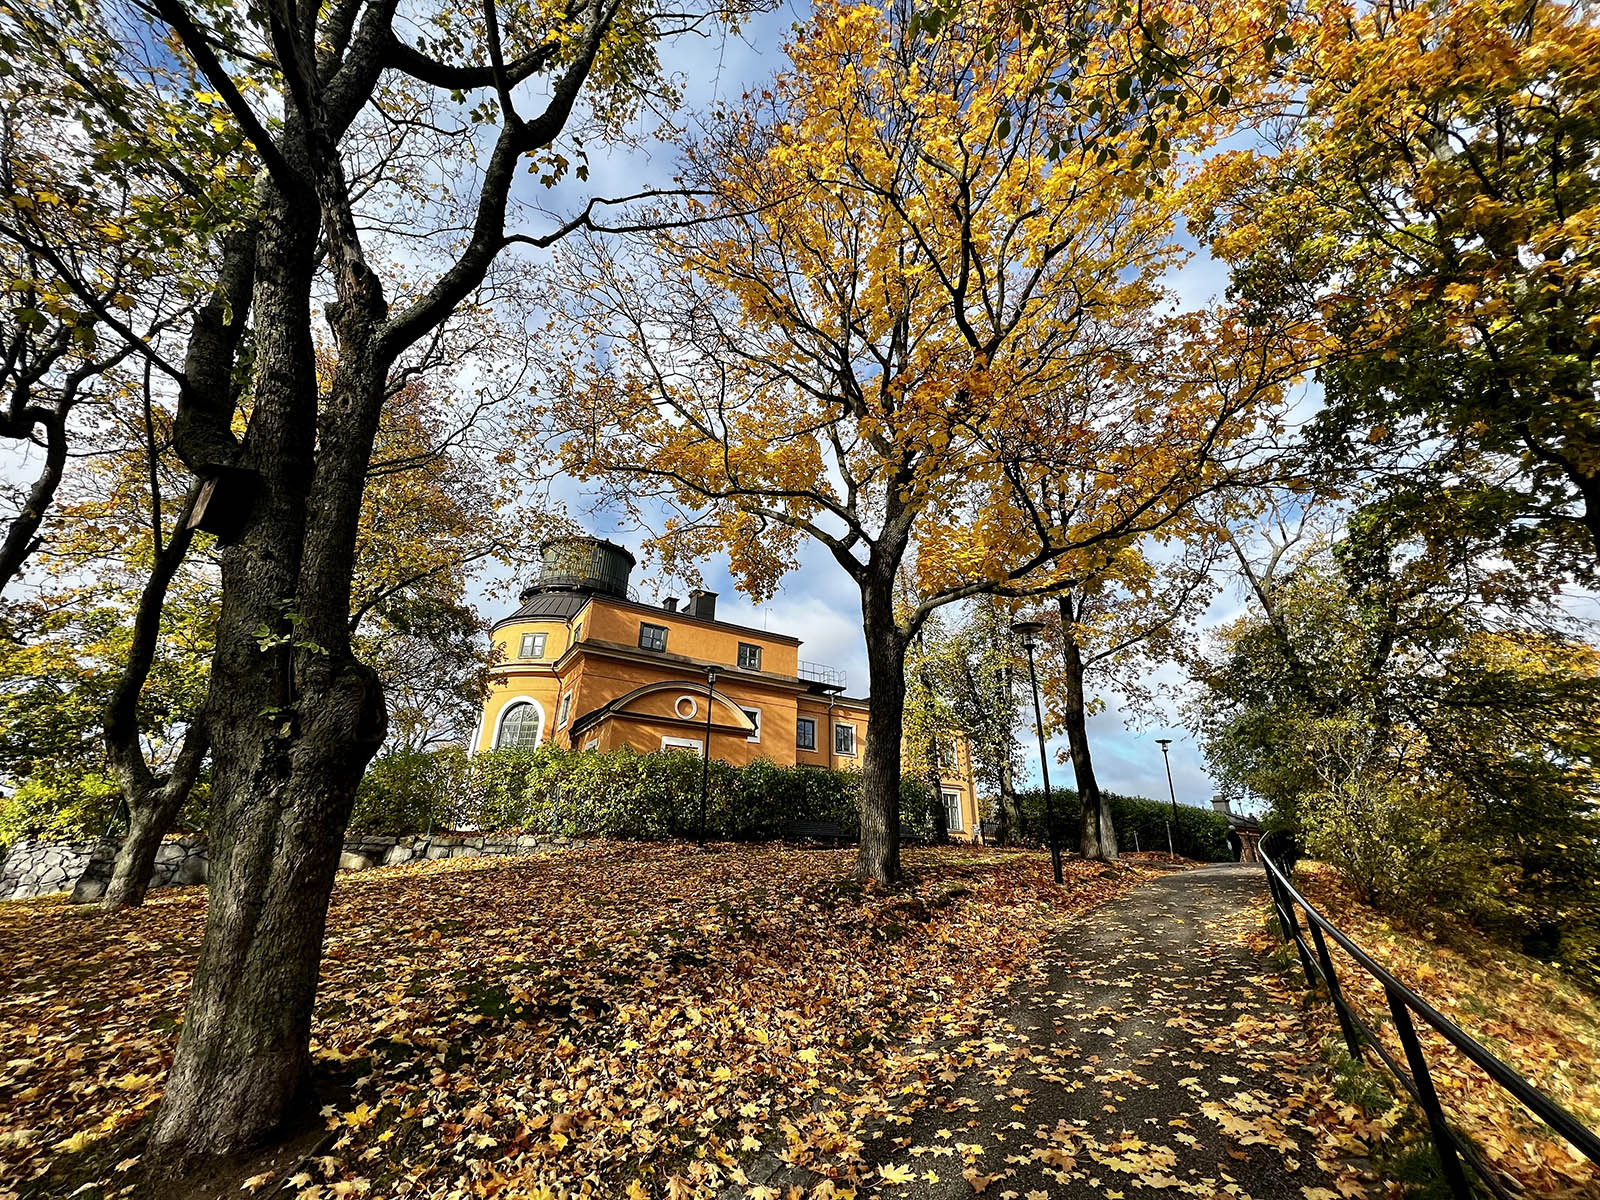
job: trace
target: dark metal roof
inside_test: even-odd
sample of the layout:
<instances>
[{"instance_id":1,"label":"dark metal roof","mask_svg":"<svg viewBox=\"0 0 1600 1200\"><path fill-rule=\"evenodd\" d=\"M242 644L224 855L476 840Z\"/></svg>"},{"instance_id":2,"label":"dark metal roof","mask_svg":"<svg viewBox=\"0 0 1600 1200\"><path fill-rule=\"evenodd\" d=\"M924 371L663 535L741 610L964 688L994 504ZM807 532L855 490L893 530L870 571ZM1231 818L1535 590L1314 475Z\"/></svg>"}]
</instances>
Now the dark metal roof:
<instances>
[{"instance_id":1,"label":"dark metal roof","mask_svg":"<svg viewBox=\"0 0 1600 1200\"><path fill-rule=\"evenodd\" d=\"M525 599L517 610L496 625L511 621L533 619L549 619L568 620L577 614L591 599L591 593L572 591L533 591L525 594Z\"/></svg>"}]
</instances>

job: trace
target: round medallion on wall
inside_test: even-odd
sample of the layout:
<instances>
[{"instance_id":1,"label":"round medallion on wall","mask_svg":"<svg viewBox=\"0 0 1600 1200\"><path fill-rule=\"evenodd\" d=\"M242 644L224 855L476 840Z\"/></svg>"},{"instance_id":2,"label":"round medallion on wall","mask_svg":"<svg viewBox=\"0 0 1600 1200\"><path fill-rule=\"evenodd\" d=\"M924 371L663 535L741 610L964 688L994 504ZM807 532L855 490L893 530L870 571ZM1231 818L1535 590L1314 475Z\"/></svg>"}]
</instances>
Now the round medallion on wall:
<instances>
[{"instance_id":1,"label":"round medallion on wall","mask_svg":"<svg viewBox=\"0 0 1600 1200\"><path fill-rule=\"evenodd\" d=\"M686 720L693 719L698 711L698 704L696 698L688 695L682 695L675 701L675 711L679 717Z\"/></svg>"}]
</instances>

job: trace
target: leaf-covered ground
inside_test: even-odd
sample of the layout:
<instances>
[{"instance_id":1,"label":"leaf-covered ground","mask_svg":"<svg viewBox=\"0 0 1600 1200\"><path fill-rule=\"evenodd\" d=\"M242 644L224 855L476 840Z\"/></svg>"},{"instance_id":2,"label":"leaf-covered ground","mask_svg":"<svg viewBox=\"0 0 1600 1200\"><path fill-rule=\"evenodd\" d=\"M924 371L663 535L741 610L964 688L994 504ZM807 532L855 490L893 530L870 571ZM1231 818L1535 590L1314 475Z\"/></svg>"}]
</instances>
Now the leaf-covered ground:
<instances>
[{"instance_id":1,"label":"leaf-covered ground","mask_svg":"<svg viewBox=\"0 0 1600 1200\"><path fill-rule=\"evenodd\" d=\"M979 1033L930 1045L940 1068L903 1094L894 1112L868 1119L855 1133L865 1180L892 1200L962 1200L977 1193L1006 1200L1121 1200L1125 1197L1232 1197L1259 1200L1341 1200L1370 1192L1361 1164L1379 1127L1333 1095L1331 1074L1319 1068L1319 1027L1300 1010L1290 983L1247 946L1261 922L1259 868L1227 866L1158 878L1110 904L1056 938ZM809 1176L770 1159L744 1168L758 1200L779 1200Z\"/></svg>"},{"instance_id":2,"label":"leaf-covered ground","mask_svg":"<svg viewBox=\"0 0 1600 1200\"><path fill-rule=\"evenodd\" d=\"M843 883L850 853L747 846L702 854L683 846L610 845L536 859L458 860L344 875L335 890L314 1037L318 1060L355 1081L326 1117L332 1135L289 1179L301 1196L502 1194L544 1196L543 1184L604 1196L709 1194L736 1161L775 1149L798 1161L831 1161L847 1144L844 1131L923 1082L936 1053L927 1044L974 1034L1041 945L1071 917L1126 889L1142 875L1135 867L1112 873L1069 859L1067 888L1054 891L1043 855L953 848L910 852L911 885L890 895L865 895ZM99 1156L107 1165L105 1195L138 1176L135 1130L157 1102L203 921L204 889L155 892L144 909L112 917L76 913L59 900L0 905L0 957L8 982L0 1001L0 1192L28 1192ZM280 1178L255 1181L279 1195Z\"/></svg>"},{"instance_id":3,"label":"leaf-covered ground","mask_svg":"<svg viewBox=\"0 0 1600 1200\"><path fill-rule=\"evenodd\" d=\"M1360 902L1330 867L1306 862L1297 868L1296 881L1313 904L1386 968L1589 1126L1600 1130L1600 998L1551 966L1507 950L1463 929L1449 930L1449 936L1389 919ZM1419 1021L1418 1025L1436 1087L1453 1120L1495 1166L1515 1177L1528 1194L1543 1196L1600 1196L1600 1170L1582 1157ZM1404 1062L1381 987L1336 946L1330 945L1344 990L1351 1001L1382 1034L1390 1051Z\"/></svg>"}]
</instances>

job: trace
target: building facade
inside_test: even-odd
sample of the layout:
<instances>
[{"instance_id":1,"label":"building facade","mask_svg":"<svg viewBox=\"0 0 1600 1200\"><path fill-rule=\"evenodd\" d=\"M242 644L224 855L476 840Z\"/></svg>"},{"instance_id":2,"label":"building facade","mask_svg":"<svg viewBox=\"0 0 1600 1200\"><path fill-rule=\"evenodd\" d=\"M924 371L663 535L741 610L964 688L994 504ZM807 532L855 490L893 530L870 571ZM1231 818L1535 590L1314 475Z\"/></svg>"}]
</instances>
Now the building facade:
<instances>
[{"instance_id":1,"label":"building facade","mask_svg":"<svg viewBox=\"0 0 1600 1200\"><path fill-rule=\"evenodd\" d=\"M716 593L696 590L682 604L674 597L659 605L640 602L627 585L635 560L626 549L598 538L561 538L542 543L540 581L522 593L520 607L492 629L497 658L475 748L534 747L546 741L582 750L686 751L710 756L740 766L762 757L783 766L859 767L869 732L866 698L848 696L838 672L800 659L800 638L720 621L715 617ZM951 837L971 841L980 825L969 746L959 730L940 740L941 790Z\"/></svg>"}]
</instances>

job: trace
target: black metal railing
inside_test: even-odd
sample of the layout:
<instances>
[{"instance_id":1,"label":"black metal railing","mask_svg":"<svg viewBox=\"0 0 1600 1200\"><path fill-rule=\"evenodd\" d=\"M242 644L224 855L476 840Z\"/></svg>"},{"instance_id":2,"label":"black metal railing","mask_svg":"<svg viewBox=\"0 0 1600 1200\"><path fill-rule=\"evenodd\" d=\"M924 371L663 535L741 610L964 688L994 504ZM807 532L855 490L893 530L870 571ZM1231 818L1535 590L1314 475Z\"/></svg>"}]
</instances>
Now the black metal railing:
<instances>
[{"instance_id":1,"label":"black metal railing","mask_svg":"<svg viewBox=\"0 0 1600 1200\"><path fill-rule=\"evenodd\" d=\"M842 688L846 686L847 676L846 671L824 664L800 660L797 669L797 677L802 680Z\"/></svg>"},{"instance_id":2,"label":"black metal railing","mask_svg":"<svg viewBox=\"0 0 1600 1200\"><path fill-rule=\"evenodd\" d=\"M1429 1125L1443 1175L1454 1196L1464 1200L1475 1194L1461 1163L1467 1163L1486 1188L1500 1200L1511 1200L1523 1190L1516 1184L1509 1188L1464 1135L1451 1125L1438 1098L1413 1016L1421 1018L1458 1051L1592 1162L1600 1166L1600 1137L1390 973L1317 911L1289 881L1287 874L1263 847L1261 853L1277 918L1283 931L1294 944L1309 988L1324 986L1335 1009L1342 1034L1353 1059L1363 1062L1368 1047L1419 1104ZM1396 1033L1406 1061L1402 1066L1371 1025L1346 1001L1328 947L1329 938L1383 987ZM1304 914L1309 944L1299 914Z\"/></svg>"}]
</instances>

